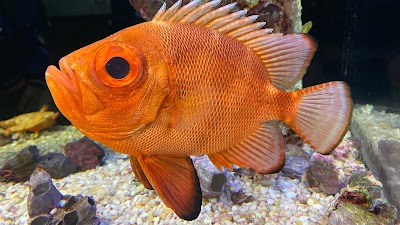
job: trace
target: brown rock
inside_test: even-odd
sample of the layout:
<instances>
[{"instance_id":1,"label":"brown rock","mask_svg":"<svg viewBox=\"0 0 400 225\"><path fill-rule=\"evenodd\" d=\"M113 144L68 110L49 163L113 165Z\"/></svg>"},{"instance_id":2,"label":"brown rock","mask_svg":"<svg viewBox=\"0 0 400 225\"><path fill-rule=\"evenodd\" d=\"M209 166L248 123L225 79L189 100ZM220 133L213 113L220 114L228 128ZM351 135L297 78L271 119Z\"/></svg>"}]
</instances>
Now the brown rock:
<instances>
[{"instance_id":1,"label":"brown rock","mask_svg":"<svg viewBox=\"0 0 400 225\"><path fill-rule=\"evenodd\" d=\"M101 161L105 154L103 149L98 145L87 137L84 137L79 140L74 142L71 142L65 145L64 149L66 156L70 158L76 165L84 171L95 168L96 166L101 164Z\"/></svg>"},{"instance_id":2,"label":"brown rock","mask_svg":"<svg viewBox=\"0 0 400 225\"><path fill-rule=\"evenodd\" d=\"M321 161L315 161L313 165L312 165L307 168L303 177L303 181L307 184L312 188L316 188L321 191L327 194L334 194L338 193L341 188L339 180L339 175L338 171L335 166L329 163Z\"/></svg>"}]
</instances>

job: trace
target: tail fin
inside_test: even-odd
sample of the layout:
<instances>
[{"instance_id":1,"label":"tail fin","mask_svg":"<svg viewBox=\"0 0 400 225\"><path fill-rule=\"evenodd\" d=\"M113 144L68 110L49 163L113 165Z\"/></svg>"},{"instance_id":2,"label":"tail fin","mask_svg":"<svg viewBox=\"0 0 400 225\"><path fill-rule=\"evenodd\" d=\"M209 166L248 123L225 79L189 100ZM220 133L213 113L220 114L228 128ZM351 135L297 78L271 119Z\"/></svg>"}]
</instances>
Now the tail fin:
<instances>
[{"instance_id":1,"label":"tail fin","mask_svg":"<svg viewBox=\"0 0 400 225\"><path fill-rule=\"evenodd\" d=\"M349 125L352 111L352 101L350 97L350 92L348 86L343 82L329 82L300 90L294 93L299 97L299 101L296 114L292 120L287 122L292 129L308 144L317 152L323 154L328 154L338 145L346 133Z\"/></svg>"}]
</instances>

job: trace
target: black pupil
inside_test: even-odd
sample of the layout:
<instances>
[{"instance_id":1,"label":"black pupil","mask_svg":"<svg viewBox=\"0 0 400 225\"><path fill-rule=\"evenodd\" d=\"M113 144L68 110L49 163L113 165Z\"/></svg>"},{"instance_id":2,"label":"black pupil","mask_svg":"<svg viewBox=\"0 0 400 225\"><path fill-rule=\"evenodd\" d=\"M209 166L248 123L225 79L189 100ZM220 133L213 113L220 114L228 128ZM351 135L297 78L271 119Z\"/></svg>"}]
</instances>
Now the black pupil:
<instances>
[{"instance_id":1,"label":"black pupil","mask_svg":"<svg viewBox=\"0 0 400 225\"><path fill-rule=\"evenodd\" d=\"M105 68L109 75L114 78L117 79L121 79L128 75L130 69L130 65L129 64L124 58L120 57L113 57L106 63Z\"/></svg>"}]
</instances>

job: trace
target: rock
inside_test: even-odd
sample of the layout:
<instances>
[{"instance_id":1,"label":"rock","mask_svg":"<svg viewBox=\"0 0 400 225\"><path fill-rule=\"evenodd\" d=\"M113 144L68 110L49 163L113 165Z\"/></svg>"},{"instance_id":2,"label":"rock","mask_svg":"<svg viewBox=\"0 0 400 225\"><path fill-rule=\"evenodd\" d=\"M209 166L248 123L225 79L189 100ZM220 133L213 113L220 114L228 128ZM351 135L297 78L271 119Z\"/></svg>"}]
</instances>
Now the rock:
<instances>
[{"instance_id":1,"label":"rock","mask_svg":"<svg viewBox=\"0 0 400 225\"><path fill-rule=\"evenodd\" d=\"M75 172L78 168L77 166L72 160L61 153L57 153L51 152L43 156L41 161L40 162L41 165L43 165L43 169L47 171L50 175L53 178L57 179L65 177Z\"/></svg>"},{"instance_id":2,"label":"rock","mask_svg":"<svg viewBox=\"0 0 400 225\"><path fill-rule=\"evenodd\" d=\"M29 220L28 224L33 225L50 225L51 220L52 220L50 215L46 214L42 214L35 216Z\"/></svg>"},{"instance_id":3,"label":"rock","mask_svg":"<svg viewBox=\"0 0 400 225\"><path fill-rule=\"evenodd\" d=\"M394 224L397 215L397 211L395 207L389 205L387 202L373 196L367 189L361 186L355 186L357 187L345 188L341 191L341 195L333 202L332 207L328 212L328 224L332 225L359 224L378 224L383 225L390 224Z\"/></svg>"},{"instance_id":4,"label":"rock","mask_svg":"<svg viewBox=\"0 0 400 225\"><path fill-rule=\"evenodd\" d=\"M50 175L44 170L39 166L32 175L30 179L30 185L28 199L27 203L28 211L28 216L33 217L43 213L44 214L49 214L51 210L57 206L62 197L62 195L56 188L53 184Z\"/></svg>"},{"instance_id":5,"label":"rock","mask_svg":"<svg viewBox=\"0 0 400 225\"><path fill-rule=\"evenodd\" d=\"M63 196L55 187L52 182L50 175L39 166L32 175L30 181L30 192L28 196L28 214L31 218L29 222L30 225L66 225L70 224L79 225L96 225L100 224L100 220L96 216L96 204L94 198L90 196L85 196L79 195L75 196L67 195Z\"/></svg>"},{"instance_id":6,"label":"rock","mask_svg":"<svg viewBox=\"0 0 400 225\"><path fill-rule=\"evenodd\" d=\"M361 140L361 151L362 158L366 165L372 172L377 179L382 182L385 195L389 202L399 210L400 210L400 166L399 162L400 156L400 130L397 122L400 121L400 115L398 114L381 111L377 108L371 105L354 105L351 127L351 131L353 135ZM400 213L397 218L400 219Z\"/></svg>"},{"instance_id":7,"label":"rock","mask_svg":"<svg viewBox=\"0 0 400 225\"><path fill-rule=\"evenodd\" d=\"M307 184L310 188L316 188L321 191L327 194L333 194L338 193L341 188L339 180L339 175L338 171L335 166L331 164L324 161L315 161L312 165L307 168L303 177L303 182Z\"/></svg>"},{"instance_id":8,"label":"rock","mask_svg":"<svg viewBox=\"0 0 400 225\"><path fill-rule=\"evenodd\" d=\"M32 145L21 150L17 155L5 162L4 166L0 170L0 182L8 182L10 181L17 182L27 181L35 169L39 162L41 158L39 155L39 150L36 146Z\"/></svg>"},{"instance_id":9,"label":"rock","mask_svg":"<svg viewBox=\"0 0 400 225\"><path fill-rule=\"evenodd\" d=\"M91 225L100 224L100 220L96 216L96 207L95 200L90 196L84 196L80 195L74 196L67 195L62 198L65 200L65 203L61 210L57 210L56 215L55 213L54 218L65 222L65 224L87 225Z\"/></svg>"},{"instance_id":10,"label":"rock","mask_svg":"<svg viewBox=\"0 0 400 225\"><path fill-rule=\"evenodd\" d=\"M374 213L363 210L361 206L352 204L345 203L338 209L332 212L327 221L327 225L347 225L352 224L375 225L390 225L394 224L394 220L383 216L380 216Z\"/></svg>"},{"instance_id":11,"label":"rock","mask_svg":"<svg viewBox=\"0 0 400 225\"><path fill-rule=\"evenodd\" d=\"M301 4L300 0L288 0L284 1L280 0L272 0L268 1L264 0L257 1L239 0L235 1L229 0L222 0L219 6L222 6L233 2L237 2L237 6L235 7L234 11L245 8L248 9L247 15L251 15L256 14L260 15L260 20L267 22L267 26L279 32L288 33L301 32L302 28L301 18ZM130 0L131 5L138 11L145 20L151 20L162 4L162 2L155 0ZM177 1L175 0L164 0L168 8ZM181 5L185 5L192 0L183 0ZM207 2L203 0L202 3Z\"/></svg>"},{"instance_id":12,"label":"rock","mask_svg":"<svg viewBox=\"0 0 400 225\"><path fill-rule=\"evenodd\" d=\"M27 181L35 169L38 165L42 165L42 169L48 172L52 178L56 178L56 179L64 177L76 171L77 171L77 166L71 159L67 158L64 154L51 152L43 156L39 156L39 149L35 146L30 146L23 149L15 156L7 161L4 165L0 171L0 181L4 181L9 182L9 181L20 182Z\"/></svg>"},{"instance_id":13,"label":"rock","mask_svg":"<svg viewBox=\"0 0 400 225\"><path fill-rule=\"evenodd\" d=\"M363 173L356 173L351 176L349 180L348 185L350 187L362 187L366 189L372 196L374 198L380 198L382 195L382 184L374 178L371 174Z\"/></svg>"},{"instance_id":14,"label":"rock","mask_svg":"<svg viewBox=\"0 0 400 225\"><path fill-rule=\"evenodd\" d=\"M251 195L247 195L243 190L244 189L240 189L240 190L231 193L231 199L233 203L234 204L238 204L245 203L253 201L253 197Z\"/></svg>"},{"instance_id":15,"label":"rock","mask_svg":"<svg viewBox=\"0 0 400 225\"><path fill-rule=\"evenodd\" d=\"M66 156L70 158L78 167L84 171L92 169L101 164L101 161L105 154L103 149L98 145L87 137L84 137L77 141L71 142L65 145L64 149Z\"/></svg>"},{"instance_id":16,"label":"rock","mask_svg":"<svg viewBox=\"0 0 400 225\"><path fill-rule=\"evenodd\" d=\"M0 135L0 146L2 146L12 142L13 141L12 136L7 136L9 137L3 136L1 133Z\"/></svg>"},{"instance_id":17,"label":"rock","mask_svg":"<svg viewBox=\"0 0 400 225\"><path fill-rule=\"evenodd\" d=\"M215 197L219 196L223 192L225 184L227 183L227 177L229 174L225 169L221 172L217 169L207 156L203 156L199 157L193 157L193 164L196 170L198 175L203 197L208 198Z\"/></svg>"},{"instance_id":18,"label":"rock","mask_svg":"<svg viewBox=\"0 0 400 225\"><path fill-rule=\"evenodd\" d=\"M300 180L305 171L312 163L311 161L310 163L310 154L301 148L296 145L287 144L286 149L286 155L285 164L282 170L282 175L292 178L295 178Z\"/></svg>"}]
</instances>

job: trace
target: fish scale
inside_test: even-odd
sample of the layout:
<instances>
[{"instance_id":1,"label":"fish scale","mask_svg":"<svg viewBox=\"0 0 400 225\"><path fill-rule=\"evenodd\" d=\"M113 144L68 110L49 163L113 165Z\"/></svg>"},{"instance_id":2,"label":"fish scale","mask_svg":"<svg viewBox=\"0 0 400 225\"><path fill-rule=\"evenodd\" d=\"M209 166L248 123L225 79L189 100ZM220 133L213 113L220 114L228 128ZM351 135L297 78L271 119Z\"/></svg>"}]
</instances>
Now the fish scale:
<instances>
[{"instance_id":1,"label":"fish scale","mask_svg":"<svg viewBox=\"0 0 400 225\"><path fill-rule=\"evenodd\" d=\"M244 17L245 11L231 13L234 3L218 8L219 0L215 0L202 5L196 0L182 7L180 0L168 10L164 4L152 20L124 29L104 39L72 52L60 60L60 69L50 65L46 72L46 81L56 104L62 114L85 135L106 145L115 150L130 155L130 163L135 176L146 188L155 190L165 204L181 218L191 220L196 219L201 209L201 189L190 156L206 154L218 169L226 168L232 170L233 165L253 169L259 173L275 173L283 167L285 160L284 142L281 132L274 120L284 121L308 144L319 153L328 154L337 146L347 130L352 110L352 104L348 87L344 82L330 82L291 92L284 91L302 79L317 47L315 39L305 34L271 34L271 29L262 29L263 23L252 23L257 16ZM130 66L128 70L118 70L118 61Z\"/></svg>"}]
</instances>

